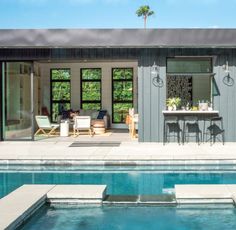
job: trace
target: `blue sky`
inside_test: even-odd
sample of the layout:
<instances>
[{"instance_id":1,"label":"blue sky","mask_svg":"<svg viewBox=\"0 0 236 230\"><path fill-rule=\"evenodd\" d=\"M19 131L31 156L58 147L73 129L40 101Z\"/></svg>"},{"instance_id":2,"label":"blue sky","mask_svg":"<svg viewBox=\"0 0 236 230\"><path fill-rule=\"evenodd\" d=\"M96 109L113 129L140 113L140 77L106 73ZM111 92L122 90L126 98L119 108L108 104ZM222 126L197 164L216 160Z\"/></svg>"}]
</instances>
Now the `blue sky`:
<instances>
[{"instance_id":1,"label":"blue sky","mask_svg":"<svg viewBox=\"0 0 236 230\"><path fill-rule=\"evenodd\" d=\"M149 28L232 28L236 27L236 0L150 0L146 1L142 0L0 0L0 28L143 28L143 23L142 19L137 17L135 13L138 7L142 5L148 5L156 12L155 16L149 18L147 26Z\"/></svg>"}]
</instances>

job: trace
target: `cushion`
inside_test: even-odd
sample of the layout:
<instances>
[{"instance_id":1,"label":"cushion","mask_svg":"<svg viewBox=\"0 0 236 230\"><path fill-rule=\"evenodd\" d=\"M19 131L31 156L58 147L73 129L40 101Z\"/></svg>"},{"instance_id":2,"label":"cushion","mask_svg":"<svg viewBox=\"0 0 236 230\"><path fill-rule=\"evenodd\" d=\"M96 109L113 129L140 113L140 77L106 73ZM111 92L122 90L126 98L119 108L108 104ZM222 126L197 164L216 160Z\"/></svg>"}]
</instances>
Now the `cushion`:
<instances>
[{"instance_id":1,"label":"cushion","mask_svg":"<svg viewBox=\"0 0 236 230\"><path fill-rule=\"evenodd\" d=\"M100 128L104 128L105 126L104 120L98 119L100 120L92 120L92 123L93 127Z\"/></svg>"},{"instance_id":2,"label":"cushion","mask_svg":"<svg viewBox=\"0 0 236 230\"><path fill-rule=\"evenodd\" d=\"M70 114L71 110L64 110L66 111L62 111L62 118L60 119L66 120L64 119L69 119L70 118Z\"/></svg>"},{"instance_id":3,"label":"cushion","mask_svg":"<svg viewBox=\"0 0 236 230\"><path fill-rule=\"evenodd\" d=\"M103 119L104 117L107 113L107 111L105 110L100 110L98 115L97 118L98 119Z\"/></svg>"}]
</instances>

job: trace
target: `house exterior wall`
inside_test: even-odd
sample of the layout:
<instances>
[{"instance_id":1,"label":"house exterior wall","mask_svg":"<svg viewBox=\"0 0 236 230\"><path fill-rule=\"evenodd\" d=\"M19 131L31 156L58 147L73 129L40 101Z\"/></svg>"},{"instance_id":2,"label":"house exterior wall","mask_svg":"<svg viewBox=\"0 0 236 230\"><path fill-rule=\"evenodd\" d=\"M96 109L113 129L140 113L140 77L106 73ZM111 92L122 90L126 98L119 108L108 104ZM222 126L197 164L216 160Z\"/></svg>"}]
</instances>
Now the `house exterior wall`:
<instances>
[{"instance_id":1,"label":"house exterior wall","mask_svg":"<svg viewBox=\"0 0 236 230\"><path fill-rule=\"evenodd\" d=\"M138 101L139 123L139 141L144 142L157 142L162 141L163 131L163 119L162 110L165 109L166 93L166 58L177 56L212 56L214 60L213 65L213 70L215 82L219 92L214 97L214 108L219 111L223 118L226 137L226 141L236 141L236 49L224 48L220 48L216 49L212 48L156 48L106 48L74 49L70 49L0 49L0 61L13 60L36 60L34 61L49 60L57 61L66 60L89 60L106 62L107 60L112 61L127 60L134 61L138 60ZM155 61L160 68L160 77L163 81L163 87L156 87L152 82L151 69ZM225 75L223 67L227 60L229 63L230 74L235 83L230 87L222 82ZM74 100L73 105L77 104Z\"/></svg>"},{"instance_id":2,"label":"house exterior wall","mask_svg":"<svg viewBox=\"0 0 236 230\"><path fill-rule=\"evenodd\" d=\"M138 101L140 118L139 125L139 140L142 142L159 142L163 141L163 123L164 119L162 113L165 108L166 94L166 57L183 56L213 56L213 73L215 74L214 79L219 92L213 96L215 110L219 110L220 116L222 116L224 125L226 142L236 141L236 66L236 49L145 49L140 53L138 75L138 83L139 87L138 91L139 95ZM152 83L151 68L154 62L160 67L160 76L164 83L163 87L155 87ZM231 86L227 85L222 81L226 74L223 68L227 60L229 64L230 75L235 83Z\"/></svg>"}]
</instances>

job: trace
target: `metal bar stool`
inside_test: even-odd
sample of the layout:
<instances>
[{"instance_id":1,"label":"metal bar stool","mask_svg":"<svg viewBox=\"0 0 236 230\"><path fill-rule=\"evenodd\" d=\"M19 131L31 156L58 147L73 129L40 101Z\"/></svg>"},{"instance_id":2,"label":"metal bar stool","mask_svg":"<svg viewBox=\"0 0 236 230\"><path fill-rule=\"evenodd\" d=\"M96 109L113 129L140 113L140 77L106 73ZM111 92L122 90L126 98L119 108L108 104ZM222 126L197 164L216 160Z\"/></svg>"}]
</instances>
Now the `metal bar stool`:
<instances>
[{"instance_id":1,"label":"metal bar stool","mask_svg":"<svg viewBox=\"0 0 236 230\"><path fill-rule=\"evenodd\" d=\"M221 117L214 117L210 119L210 126L207 127L206 135L210 136L209 137L205 142L210 141L211 145L216 142L216 139L223 142L222 143L224 146L225 138L225 131L223 127L223 118ZM217 136L221 135L221 140L219 138L219 137Z\"/></svg>"},{"instance_id":2,"label":"metal bar stool","mask_svg":"<svg viewBox=\"0 0 236 230\"><path fill-rule=\"evenodd\" d=\"M164 123L163 140L163 144L164 144L169 141L171 137L177 137L177 140L179 144L181 143L182 131L181 127L180 129L179 121L177 116L166 116L164 119Z\"/></svg>"},{"instance_id":3,"label":"metal bar stool","mask_svg":"<svg viewBox=\"0 0 236 230\"><path fill-rule=\"evenodd\" d=\"M183 143L185 143L188 138L188 143L190 137L196 137L196 141L198 144L199 145L202 140L202 132L199 127L198 117L196 116L184 116L183 131ZM194 134L194 136L192 135L190 134Z\"/></svg>"}]
</instances>

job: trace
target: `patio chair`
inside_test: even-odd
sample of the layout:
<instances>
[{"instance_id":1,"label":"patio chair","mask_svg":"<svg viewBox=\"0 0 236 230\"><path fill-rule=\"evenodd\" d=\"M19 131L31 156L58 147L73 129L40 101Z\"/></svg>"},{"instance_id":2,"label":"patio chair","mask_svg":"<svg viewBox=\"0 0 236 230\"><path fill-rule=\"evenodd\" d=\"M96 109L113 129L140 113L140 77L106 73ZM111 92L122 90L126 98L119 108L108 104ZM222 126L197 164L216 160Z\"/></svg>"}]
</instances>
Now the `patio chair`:
<instances>
[{"instance_id":1,"label":"patio chair","mask_svg":"<svg viewBox=\"0 0 236 230\"><path fill-rule=\"evenodd\" d=\"M169 142L171 137L177 137L177 140L179 144L181 144L182 130L179 123L178 117L174 116L166 116L168 117L164 117L164 122L163 139L163 143L165 146L165 143Z\"/></svg>"},{"instance_id":2,"label":"patio chair","mask_svg":"<svg viewBox=\"0 0 236 230\"><path fill-rule=\"evenodd\" d=\"M220 140L218 136L221 135L221 140L223 145L224 145L225 137L224 138L225 132L225 130L223 128L223 118L221 117L214 117L210 119L210 125L207 129L206 135L208 135L210 136L208 140L205 142L210 141L211 145L216 142L216 139Z\"/></svg>"},{"instance_id":3,"label":"patio chair","mask_svg":"<svg viewBox=\"0 0 236 230\"><path fill-rule=\"evenodd\" d=\"M183 145L187 140L189 143L189 138L191 137L195 137L193 136L194 134L196 138L196 142L198 143L198 146L202 140L202 132L199 127L198 117L196 116L184 116L183 131Z\"/></svg>"},{"instance_id":4,"label":"patio chair","mask_svg":"<svg viewBox=\"0 0 236 230\"><path fill-rule=\"evenodd\" d=\"M91 137L93 133L92 131L91 122L91 117L89 116L75 116L74 119L74 128L73 126L74 132L74 137L80 136L79 135L81 130L82 131L86 131L86 129L89 133Z\"/></svg>"},{"instance_id":5,"label":"patio chair","mask_svg":"<svg viewBox=\"0 0 236 230\"><path fill-rule=\"evenodd\" d=\"M40 133L41 132L46 135L49 136L54 133L55 133L56 129L59 128L59 124L51 124L49 120L48 116L44 116L39 115L35 116L36 122L38 126L38 129L34 135L36 135Z\"/></svg>"}]
</instances>

